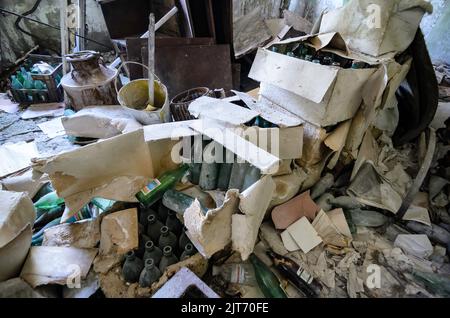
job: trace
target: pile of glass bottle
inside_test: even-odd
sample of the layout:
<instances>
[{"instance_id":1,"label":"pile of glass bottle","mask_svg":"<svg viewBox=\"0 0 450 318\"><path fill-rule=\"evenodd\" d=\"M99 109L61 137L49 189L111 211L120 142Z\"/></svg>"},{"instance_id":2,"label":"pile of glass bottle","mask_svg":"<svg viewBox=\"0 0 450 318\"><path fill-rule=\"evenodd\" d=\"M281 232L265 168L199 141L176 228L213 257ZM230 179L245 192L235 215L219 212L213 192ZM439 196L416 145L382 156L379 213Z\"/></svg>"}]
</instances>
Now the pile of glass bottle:
<instances>
[{"instance_id":1,"label":"pile of glass bottle","mask_svg":"<svg viewBox=\"0 0 450 318\"><path fill-rule=\"evenodd\" d=\"M139 282L140 287L149 287L160 278L167 267L188 258L196 253L196 249L186 235L185 230L186 230L176 216L176 213L165 207L160 200L150 208L146 208L142 204L139 209L139 245L138 249L128 252L125 256L125 261L122 267L122 275L125 280L130 283L134 283Z\"/></svg>"},{"instance_id":2,"label":"pile of glass bottle","mask_svg":"<svg viewBox=\"0 0 450 318\"><path fill-rule=\"evenodd\" d=\"M209 163L205 162L201 163L195 163L195 161L189 165L189 177L192 184L197 185L202 189L207 191L212 190L217 190L226 191L229 189L237 189L241 192L245 190L261 178L261 173L259 169L246 162L240 160L239 161L235 155L232 161L226 159L225 148L224 151L224 159L222 163ZM204 158L213 151L212 147L221 147L213 141L206 144L203 149Z\"/></svg>"},{"instance_id":3,"label":"pile of glass bottle","mask_svg":"<svg viewBox=\"0 0 450 318\"><path fill-rule=\"evenodd\" d=\"M310 62L323 65L338 67L348 69L350 68L355 69L371 68L372 66L364 62L354 60L343 57L331 52L327 52L323 50L317 50L311 46L305 43L298 43L281 44L270 46L270 51L282 54L292 57L301 59Z\"/></svg>"},{"instance_id":4,"label":"pile of glass bottle","mask_svg":"<svg viewBox=\"0 0 450 318\"><path fill-rule=\"evenodd\" d=\"M26 101L33 102L33 96L36 96L45 103L46 100L44 95L47 89L47 85L43 81L39 80L35 80L32 78L32 74L51 74L55 68L51 65L45 62L39 62L34 64L29 60L24 63L15 74L10 76L11 86L12 90L16 90L22 101ZM60 74L56 74L55 81L56 79L56 86L60 84L61 78Z\"/></svg>"}]
</instances>

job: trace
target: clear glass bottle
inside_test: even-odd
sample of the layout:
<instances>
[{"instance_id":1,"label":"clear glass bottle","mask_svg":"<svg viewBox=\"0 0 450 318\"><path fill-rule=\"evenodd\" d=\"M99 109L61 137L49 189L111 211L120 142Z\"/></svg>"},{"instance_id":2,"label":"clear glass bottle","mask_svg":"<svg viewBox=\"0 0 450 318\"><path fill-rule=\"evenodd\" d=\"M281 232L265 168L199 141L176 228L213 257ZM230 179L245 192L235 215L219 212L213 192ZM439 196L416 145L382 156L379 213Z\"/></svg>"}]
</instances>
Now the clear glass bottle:
<instances>
[{"instance_id":1,"label":"clear glass bottle","mask_svg":"<svg viewBox=\"0 0 450 318\"><path fill-rule=\"evenodd\" d=\"M252 264L244 263L227 263L229 264L224 264L220 266L213 266L212 273L213 277L219 275L228 282L238 284L248 285L253 286L257 286L257 280L256 282L255 272Z\"/></svg>"}]
</instances>

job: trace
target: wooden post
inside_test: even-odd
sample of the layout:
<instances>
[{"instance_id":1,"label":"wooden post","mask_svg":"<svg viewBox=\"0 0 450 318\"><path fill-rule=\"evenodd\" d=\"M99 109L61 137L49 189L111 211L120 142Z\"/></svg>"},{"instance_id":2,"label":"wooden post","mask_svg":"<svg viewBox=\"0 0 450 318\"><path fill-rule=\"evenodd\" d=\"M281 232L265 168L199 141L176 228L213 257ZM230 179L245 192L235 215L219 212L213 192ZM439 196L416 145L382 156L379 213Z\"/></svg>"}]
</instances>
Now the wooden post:
<instances>
[{"instance_id":1,"label":"wooden post","mask_svg":"<svg viewBox=\"0 0 450 318\"><path fill-rule=\"evenodd\" d=\"M153 13L151 13L149 19L149 26L148 49L148 70L149 92L149 104L154 107L155 106L154 101L154 69L155 41L155 18Z\"/></svg>"},{"instance_id":2,"label":"wooden post","mask_svg":"<svg viewBox=\"0 0 450 318\"><path fill-rule=\"evenodd\" d=\"M63 68L63 75L67 74L68 69L67 68L67 64L65 56L68 52L68 47L67 26L67 0L63 0L59 2L61 3L60 11L60 25L61 47L61 53Z\"/></svg>"}]
</instances>

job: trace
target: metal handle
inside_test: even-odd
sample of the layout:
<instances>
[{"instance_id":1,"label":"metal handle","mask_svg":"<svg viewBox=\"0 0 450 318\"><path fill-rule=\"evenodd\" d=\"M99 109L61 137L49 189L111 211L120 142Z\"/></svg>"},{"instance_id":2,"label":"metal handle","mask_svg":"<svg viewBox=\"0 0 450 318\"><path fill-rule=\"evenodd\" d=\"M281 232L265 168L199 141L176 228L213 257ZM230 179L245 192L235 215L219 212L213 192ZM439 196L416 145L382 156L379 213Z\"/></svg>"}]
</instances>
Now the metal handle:
<instances>
[{"instance_id":1,"label":"metal handle","mask_svg":"<svg viewBox=\"0 0 450 318\"><path fill-rule=\"evenodd\" d=\"M149 70L149 68L145 65L139 62L129 61L125 61L127 62L123 62L118 69L118 71L116 76L114 80L114 84L116 92L117 95L119 92L117 86L117 78L118 78L122 68L124 66L127 64L133 64L138 65L143 67L147 70ZM158 76L154 73L153 74L155 78L156 78L159 83L162 83Z\"/></svg>"}]
</instances>

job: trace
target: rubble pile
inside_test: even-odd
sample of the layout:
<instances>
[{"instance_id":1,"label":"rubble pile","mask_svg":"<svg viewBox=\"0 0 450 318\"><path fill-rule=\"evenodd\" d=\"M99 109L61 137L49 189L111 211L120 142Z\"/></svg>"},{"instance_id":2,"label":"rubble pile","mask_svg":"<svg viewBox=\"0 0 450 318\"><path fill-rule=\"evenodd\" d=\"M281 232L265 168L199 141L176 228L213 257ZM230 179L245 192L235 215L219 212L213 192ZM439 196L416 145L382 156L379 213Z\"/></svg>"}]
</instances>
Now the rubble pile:
<instances>
[{"instance_id":1,"label":"rubble pile","mask_svg":"<svg viewBox=\"0 0 450 318\"><path fill-rule=\"evenodd\" d=\"M35 144L20 152L9 144L1 145L0 153L10 160L2 162L0 179L0 296L83 298L82 297L241 297L306 298L450 297L450 109L448 107L449 65L434 65L439 84L439 105L418 104L418 107L438 108L433 120L416 132L404 128L404 85L422 62L413 54L422 41L417 32L422 15L433 10L427 1L414 1L412 5L394 6L386 1L374 1L389 15L389 21L368 36L371 26L362 23L367 3L353 0L340 9L323 14L317 32L286 37L288 25L273 38L268 29L257 39L241 35L240 56L258 49L248 76L261 84L252 94L233 90L226 97L210 93L183 99L187 120L168 122L170 108L167 87L155 78L155 86L146 79L131 81L119 90L107 79L106 88L92 88L92 77L87 90L102 90L105 98L91 91L86 97L119 100L114 107L81 99L72 93L69 103L78 111L54 119L58 136L69 135L72 141L83 145L60 153L38 157ZM102 64L97 67L99 56L87 51L70 56L78 75L121 73ZM419 80L433 83L435 75ZM248 21L238 21L241 28L248 27ZM405 142L398 142L409 134L414 135ZM70 73L61 79L67 84ZM350 20L359 22L357 30ZM198 288L194 292L186 281ZM82 63L94 65L93 71Z\"/></svg>"}]
</instances>

